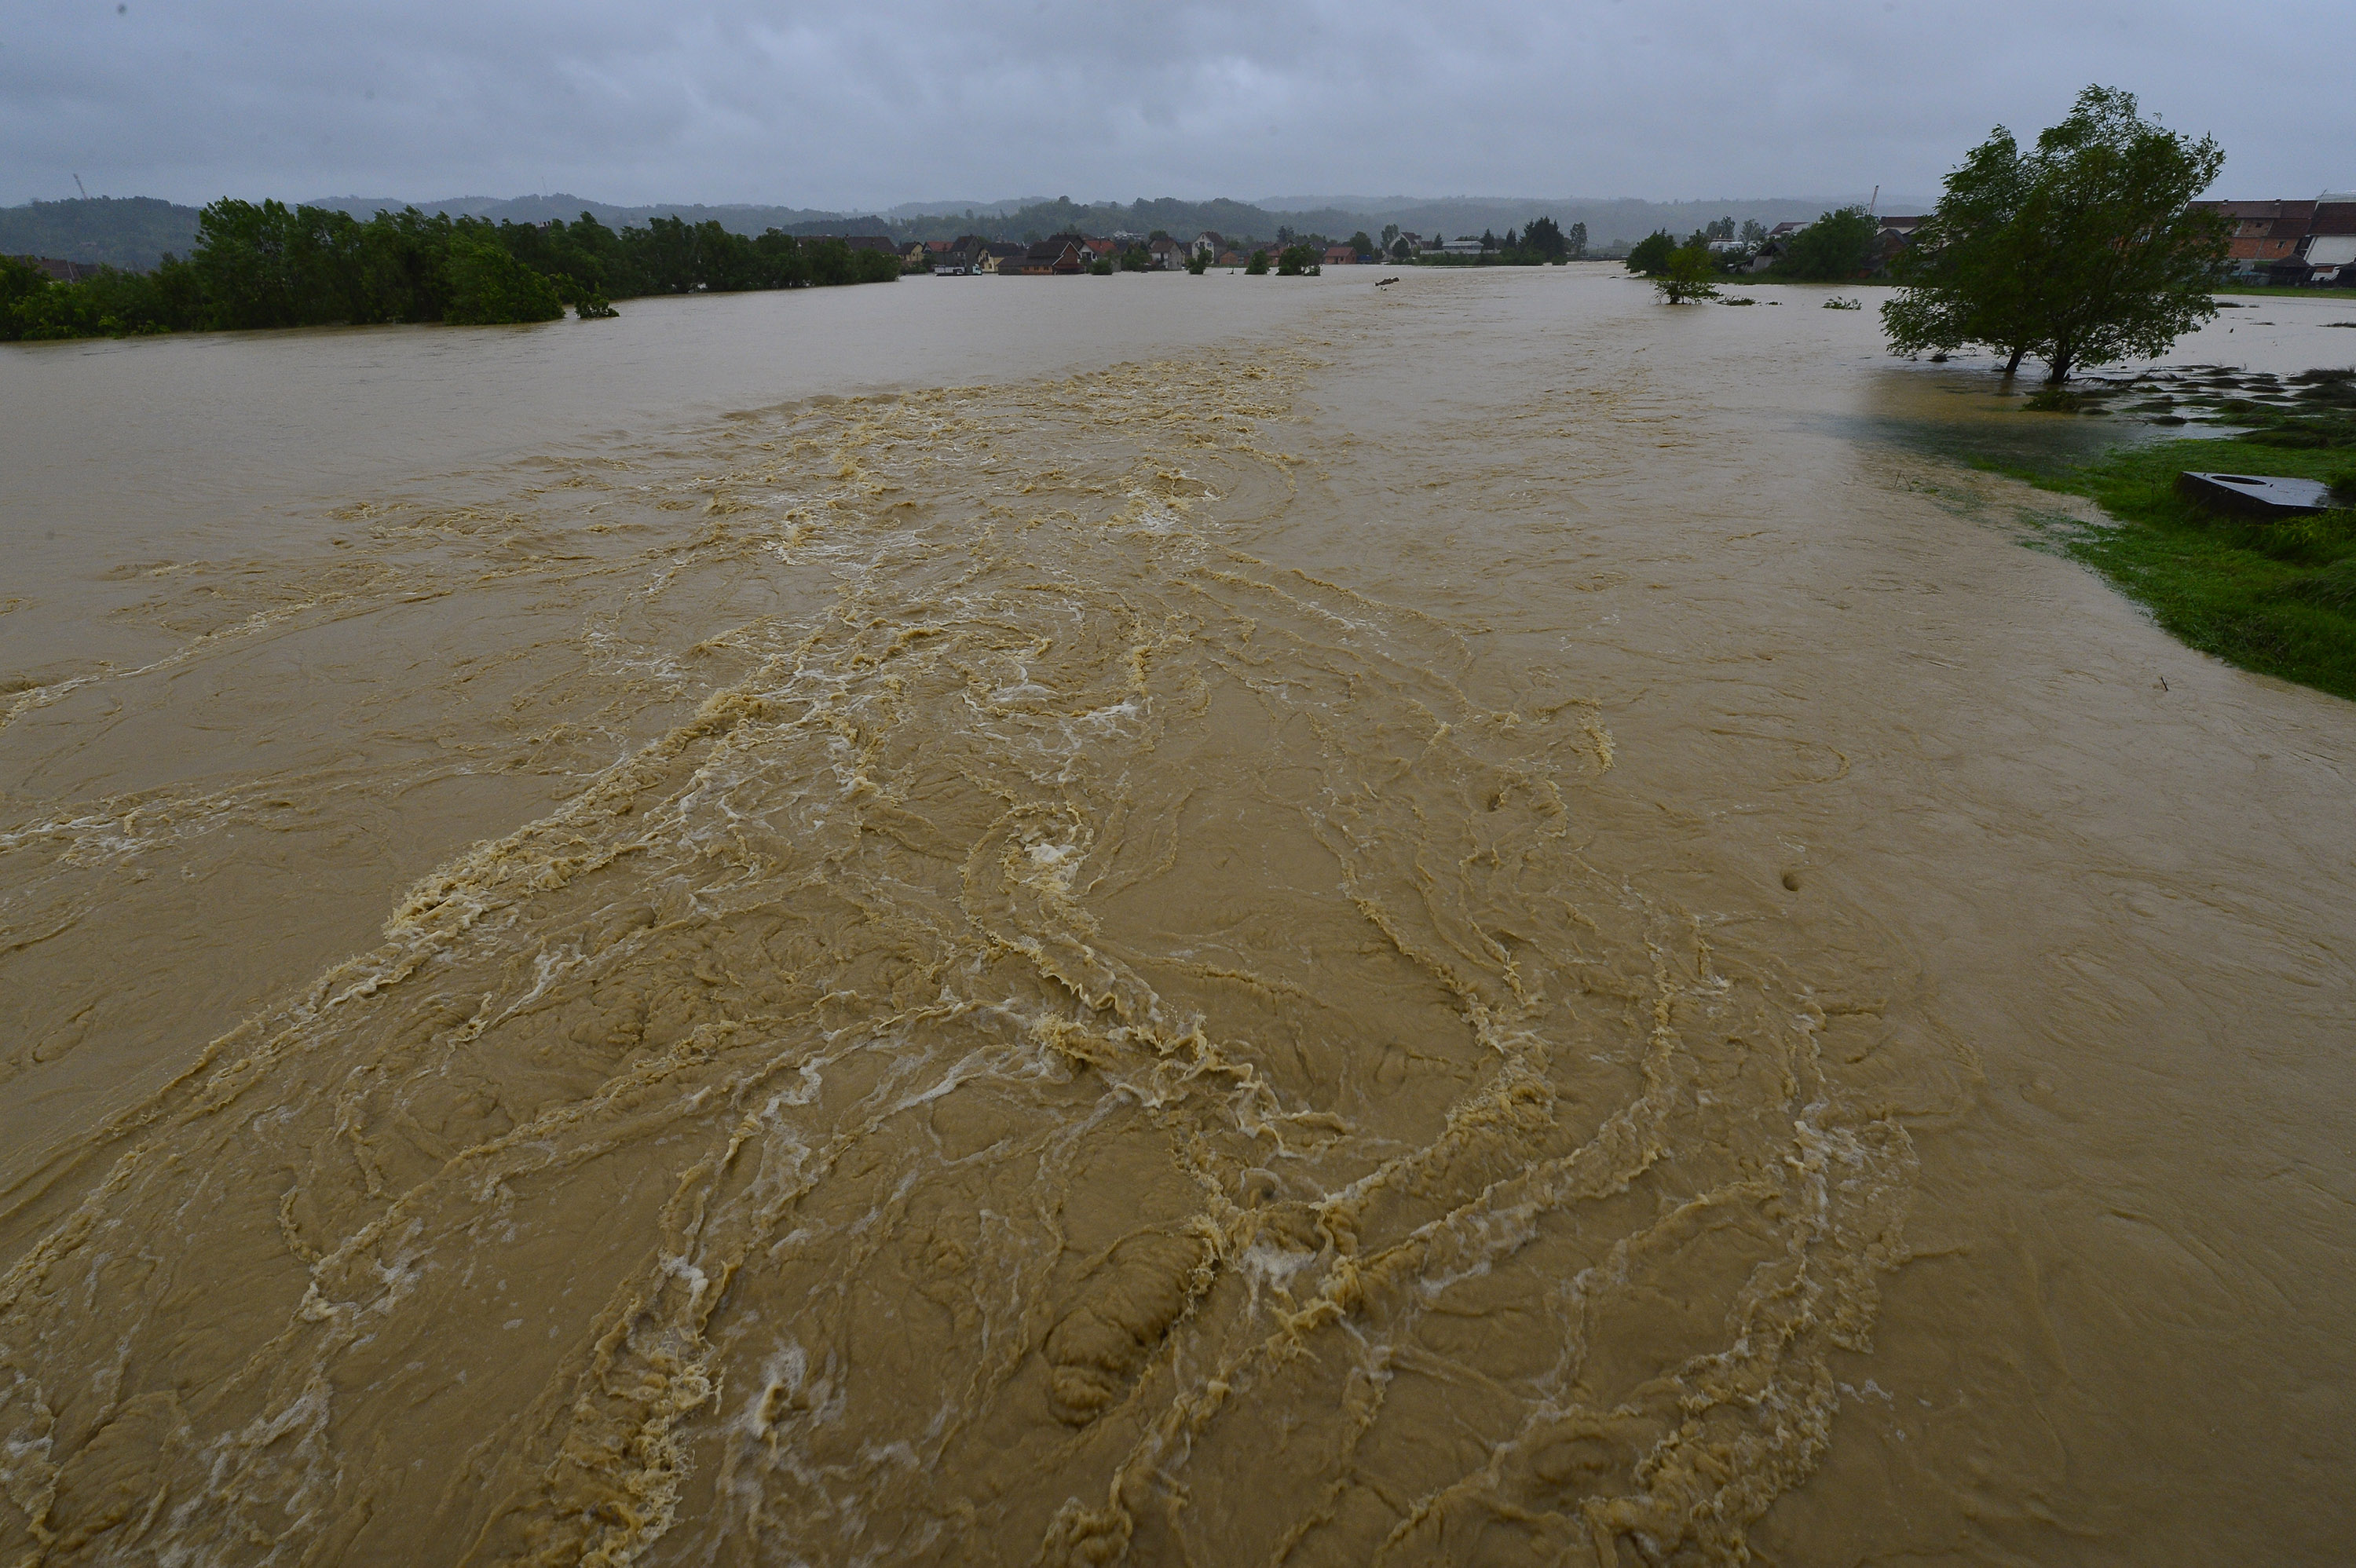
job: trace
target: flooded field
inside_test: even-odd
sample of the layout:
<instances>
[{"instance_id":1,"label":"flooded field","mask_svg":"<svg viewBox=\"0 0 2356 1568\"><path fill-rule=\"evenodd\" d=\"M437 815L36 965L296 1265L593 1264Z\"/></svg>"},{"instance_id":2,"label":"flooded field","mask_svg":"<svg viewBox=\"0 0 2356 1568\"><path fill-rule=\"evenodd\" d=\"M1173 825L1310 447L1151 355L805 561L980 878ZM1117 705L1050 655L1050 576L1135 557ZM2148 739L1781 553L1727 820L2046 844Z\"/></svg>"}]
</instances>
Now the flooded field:
<instances>
[{"instance_id":1,"label":"flooded field","mask_svg":"<svg viewBox=\"0 0 2356 1568\"><path fill-rule=\"evenodd\" d=\"M1 356L0 879L0 1559L10 1563L1534 1564L2334 1562L2356 1521L2356 1185L2346 1106L2356 1089L2356 708L2190 654L2076 564L2022 545L2062 502L1953 461L2076 446L2126 421L2013 413L1980 369L1890 361L1869 309L1665 308L1612 268L1373 277L961 281L629 305L619 322L77 345ZM2356 357L2329 302L2269 301L2179 346L2178 359L2286 371Z\"/></svg>"}]
</instances>

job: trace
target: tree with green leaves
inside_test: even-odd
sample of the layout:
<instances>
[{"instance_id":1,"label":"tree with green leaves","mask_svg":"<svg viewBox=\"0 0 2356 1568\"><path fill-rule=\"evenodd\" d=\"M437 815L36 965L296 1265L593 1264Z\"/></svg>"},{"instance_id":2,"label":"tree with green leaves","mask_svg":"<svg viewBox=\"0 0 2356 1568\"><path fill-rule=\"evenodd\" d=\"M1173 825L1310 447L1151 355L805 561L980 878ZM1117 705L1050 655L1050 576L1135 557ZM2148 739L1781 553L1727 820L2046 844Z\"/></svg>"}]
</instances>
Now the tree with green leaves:
<instances>
[{"instance_id":1,"label":"tree with green leaves","mask_svg":"<svg viewBox=\"0 0 2356 1568\"><path fill-rule=\"evenodd\" d=\"M1938 208L1891 264L1891 275L1905 287L1881 308L1884 326L1895 353L1951 352L1983 344L2008 357L2004 375L2014 375L2030 348L2036 313L2028 299L2038 280L2026 270L2020 221L2031 176L2029 165L2010 133L2000 128L1948 176Z\"/></svg>"},{"instance_id":2,"label":"tree with green leaves","mask_svg":"<svg viewBox=\"0 0 2356 1568\"><path fill-rule=\"evenodd\" d=\"M1676 241L1666 229L1656 230L1632 249L1626 260L1627 270L1641 276L1656 277L1660 275L1677 249Z\"/></svg>"},{"instance_id":3,"label":"tree with green leaves","mask_svg":"<svg viewBox=\"0 0 2356 1568\"><path fill-rule=\"evenodd\" d=\"M1269 260L1265 249L1254 249L1244 270L1247 275L1258 276L1266 275L1269 270Z\"/></svg>"},{"instance_id":4,"label":"tree with green leaves","mask_svg":"<svg viewBox=\"0 0 2356 1568\"><path fill-rule=\"evenodd\" d=\"M1718 292L1715 281L1718 272L1715 259L1705 244L1684 246L1672 251L1660 269L1652 278L1664 304L1675 304L1717 298Z\"/></svg>"},{"instance_id":5,"label":"tree with green leaves","mask_svg":"<svg viewBox=\"0 0 2356 1568\"><path fill-rule=\"evenodd\" d=\"M1785 241L1783 255L1772 271L1776 277L1798 281L1848 281L1870 272L1878 223L1864 206L1852 206L1826 213Z\"/></svg>"},{"instance_id":6,"label":"tree with green leaves","mask_svg":"<svg viewBox=\"0 0 2356 1568\"><path fill-rule=\"evenodd\" d=\"M166 255L153 273L106 271L77 283L55 283L37 273L0 269L0 340L341 324L552 320L569 303L586 319L613 315L608 297L893 281L901 274L899 257L890 251L851 249L840 240L800 240L774 229L750 240L712 222L693 225L668 217L615 233L584 214L577 223L537 225L380 210L364 222L337 209L228 199L200 214L197 244L185 261Z\"/></svg>"},{"instance_id":7,"label":"tree with green leaves","mask_svg":"<svg viewBox=\"0 0 2356 1568\"><path fill-rule=\"evenodd\" d=\"M1559 226L1551 217L1543 216L1532 220L1524 230L1521 239L1521 249L1545 261L1552 262L1564 260L1569 253L1569 244Z\"/></svg>"},{"instance_id":8,"label":"tree with green leaves","mask_svg":"<svg viewBox=\"0 0 2356 1568\"><path fill-rule=\"evenodd\" d=\"M521 264L496 238L469 231L454 239L444 264L449 282L449 298L442 318L453 324L524 323L556 319L563 314L563 306L550 278Z\"/></svg>"},{"instance_id":9,"label":"tree with green leaves","mask_svg":"<svg viewBox=\"0 0 2356 1568\"><path fill-rule=\"evenodd\" d=\"M1891 269L1905 289L1883 309L1892 350L1911 354L1984 346L2006 356L2008 376L2030 354L2045 360L2054 385L2085 365L2162 353L2179 336L2217 313L2211 293L2228 240L2222 219L2190 210L2188 204L2213 181L2224 159L2213 138L2193 139L2140 116L2132 93L2090 85L2061 123L2041 133L2033 151L2023 153L2001 126L1950 176L1938 208Z\"/></svg>"},{"instance_id":10,"label":"tree with green leaves","mask_svg":"<svg viewBox=\"0 0 2356 1568\"><path fill-rule=\"evenodd\" d=\"M1367 257L1376 253L1376 242L1362 229L1353 233L1347 243L1359 257Z\"/></svg>"},{"instance_id":11,"label":"tree with green leaves","mask_svg":"<svg viewBox=\"0 0 2356 1568\"><path fill-rule=\"evenodd\" d=\"M1319 253L1307 242L1296 241L1285 246L1278 257L1277 271L1280 276L1295 276L1320 272Z\"/></svg>"}]
</instances>

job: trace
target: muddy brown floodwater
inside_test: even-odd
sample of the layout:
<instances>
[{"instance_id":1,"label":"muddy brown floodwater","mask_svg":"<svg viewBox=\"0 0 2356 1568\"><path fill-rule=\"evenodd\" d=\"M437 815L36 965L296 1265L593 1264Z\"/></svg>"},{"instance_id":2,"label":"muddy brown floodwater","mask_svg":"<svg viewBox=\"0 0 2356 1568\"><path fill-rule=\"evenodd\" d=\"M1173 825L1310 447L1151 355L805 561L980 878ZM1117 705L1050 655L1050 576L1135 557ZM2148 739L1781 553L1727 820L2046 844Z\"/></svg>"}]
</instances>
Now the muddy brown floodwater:
<instances>
[{"instance_id":1,"label":"muddy brown floodwater","mask_svg":"<svg viewBox=\"0 0 2356 1568\"><path fill-rule=\"evenodd\" d=\"M2190 654L2037 535L2064 507L1940 455L1995 427L1978 372L1883 358L1869 310L1665 308L1608 268L1542 272L950 283L627 305L620 322L14 348L0 359L0 1557L12 1563L2325 1563L2356 1527L2355 708ZM2178 357L2334 355L2319 304L2270 301L2271 347L2213 328Z\"/></svg>"}]
</instances>

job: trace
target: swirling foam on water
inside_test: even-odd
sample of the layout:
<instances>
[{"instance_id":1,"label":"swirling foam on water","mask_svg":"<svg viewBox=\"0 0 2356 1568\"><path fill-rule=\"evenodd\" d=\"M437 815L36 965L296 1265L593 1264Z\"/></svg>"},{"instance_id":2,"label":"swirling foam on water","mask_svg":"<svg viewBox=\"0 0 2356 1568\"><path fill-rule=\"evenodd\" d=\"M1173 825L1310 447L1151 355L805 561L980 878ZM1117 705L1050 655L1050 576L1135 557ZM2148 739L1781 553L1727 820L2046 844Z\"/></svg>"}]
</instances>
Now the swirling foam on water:
<instances>
[{"instance_id":1,"label":"swirling foam on water","mask_svg":"<svg viewBox=\"0 0 2356 1568\"><path fill-rule=\"evenodd\" d=\"M380 944L237 1029L105 1139L107 1172L11 1273L5 1293L10 1497L46 1557L133 1551L190 1563L432 1538L466 1558L1105 1561L1107 1554L1472 1559L1501 1531L1543 1551L1740 1553L1745 1523L1812 1466L1837 1402L1826 1352L1867 1334L1911 1180L1907 1136L1825 1062L1809 990L1713 944L1705 922L1580 859L1581 793L1612 756L1592 704L1494 708L1462 687L1462 643L1447 625L1260 560L1232 520L1286 494L1285 402L1304 365L1277 353L1227 369L1259 402L1196 412L1176 395L1199 361L1042 387L924 394L786 411L647 495L656 514L701 490L698 531L604 565L507 569L587 584L569 703L673 692L718 647L741 669L537 822L468 849L403 900ZM808 613L754 613L680 645L666 600L755 560L827 586ZM76 859L124 842L58 823Z\"/></svg>"}]
</instances>

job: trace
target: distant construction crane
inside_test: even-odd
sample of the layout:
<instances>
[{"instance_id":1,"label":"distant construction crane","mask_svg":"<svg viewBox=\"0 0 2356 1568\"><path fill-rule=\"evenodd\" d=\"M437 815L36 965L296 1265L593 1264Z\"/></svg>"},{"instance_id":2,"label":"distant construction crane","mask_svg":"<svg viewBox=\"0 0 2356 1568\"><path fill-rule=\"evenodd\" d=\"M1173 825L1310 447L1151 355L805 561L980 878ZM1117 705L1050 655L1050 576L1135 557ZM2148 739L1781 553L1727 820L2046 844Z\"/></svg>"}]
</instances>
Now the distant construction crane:
<instances>
[{"instance_id":1,"label":"distant construction crane","mask_svg":"<svg viewBox=\"0 0 2356 1568\"><path fill-rule=\"evenodd\" d=\"M89 200L87 191L77 172L72 176L82 199Z\"/></svg>"}]
</instances>

